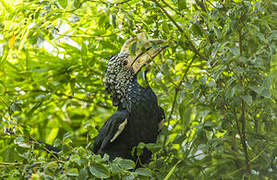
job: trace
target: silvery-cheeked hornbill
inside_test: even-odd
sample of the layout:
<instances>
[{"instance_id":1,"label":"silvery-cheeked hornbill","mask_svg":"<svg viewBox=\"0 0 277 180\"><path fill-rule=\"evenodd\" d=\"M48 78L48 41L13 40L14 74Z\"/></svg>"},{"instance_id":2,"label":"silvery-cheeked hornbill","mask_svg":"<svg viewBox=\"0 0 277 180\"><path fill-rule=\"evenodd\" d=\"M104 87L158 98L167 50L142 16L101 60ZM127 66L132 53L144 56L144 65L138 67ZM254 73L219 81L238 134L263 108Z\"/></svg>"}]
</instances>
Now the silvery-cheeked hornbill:
<instances>
[{"instance_id":1,"label":"silvery-cheeked hornbill","mask_svg":"<svg viewBox=\"0 0 277 180\"><path fill-rule=\"evenodd\" d=\"M110 94L113 105L119 109L106 121L94 140L93 152L97 154L108 154L111 160L117 157L127 158L135 161L139 160L144 163L151 159L151 152L145 148L142 155L138 158L136 155L132 156L132 149L141 142L146 143L155 143L157 139L159 124L164 118L164 111L158 104L156 96L149 85L146 87L142 87L137 81L137 73L141 70L142 66L146 64L165 48L167 46L160 47L155 49L151 46L153 43L157 45L163 43L163 40L151 39L147 40L144 36L140 38L138 34L137 39L143 42L144 51L137 49L135 55L131 56L129 52L130 47L136 40L135 38L127 40L123 46L119 54L111 57L107 63L107 68L105 76L105 80L106 92Z\"/></svg>"}]
</instances>

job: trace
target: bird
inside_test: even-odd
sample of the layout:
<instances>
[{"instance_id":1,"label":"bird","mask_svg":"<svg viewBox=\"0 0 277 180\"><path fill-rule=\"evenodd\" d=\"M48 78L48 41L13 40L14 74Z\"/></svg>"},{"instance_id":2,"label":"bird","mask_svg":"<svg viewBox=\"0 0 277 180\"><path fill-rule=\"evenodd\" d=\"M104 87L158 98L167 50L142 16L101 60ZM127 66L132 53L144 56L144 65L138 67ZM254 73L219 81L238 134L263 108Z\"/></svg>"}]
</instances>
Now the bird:
<instances>
[{"instance_id":1,"label":"bird","mask_svg":"<svg viewBox=\"0 0 277 180\"><path fill-rule=\"evenodd\" d=\"M137 80L137 74L141 71L142 67L146 65L168 46L162 46L166 40L158 39L147 39L144 34L139 34L135 37L131 38L126 41L118 54L111 57L108 61L104 80L105 86L105 92L110 95L112 105L117 107L117 111L109 117L99 131L97 136L94 138L93 153L103 155L108 154L111 161L118 157L126 159L129 159L142 164L149 162L153 154L146 148L143 149L143 153L138 156L134 153L133 149L141 142L146 144L149 143L156 143L157 137L159 133L159 129L160 123L164 121L165 115L164 110L159 106L157 97L151 88L149 84L145 87L140 85ZM137 48L133 56L130 50L134 47L134 43L138 43L141 48ZM154 48L153 44L158 47Z\"/></svg>"}]
</instances>

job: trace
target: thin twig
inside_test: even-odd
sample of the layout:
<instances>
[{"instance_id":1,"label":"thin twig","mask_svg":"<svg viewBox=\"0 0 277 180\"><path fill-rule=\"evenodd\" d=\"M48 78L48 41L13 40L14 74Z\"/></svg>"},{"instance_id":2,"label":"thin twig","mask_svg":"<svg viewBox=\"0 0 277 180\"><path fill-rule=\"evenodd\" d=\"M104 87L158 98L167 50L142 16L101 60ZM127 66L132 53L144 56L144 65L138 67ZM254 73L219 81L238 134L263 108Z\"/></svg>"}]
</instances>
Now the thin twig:
<instances>
[{"instance_id":1,"label":"thin twig","mask_svg":"<svg viewBox=\"0 0 277 180\"><path fill-rule=\"evenodd\" d=\"M217 9L219 9L213 5L209 0L206 0L211 6Z\"/></svg>"},{"instance_id":2,"label":"thin twig","mask_svg":"<svg viewBox=\"0 0 277 180\"><path fill-rule=\"evenodd\" d=\"M101 1L87 0L88 1L93 3L97 3L109 5L114 5L115 6L127 3L130 1L133 1L131 0L127 0L119 2L109 3L111 2Z\"/></svg>"},{"instance_id":3,"label":"thin twig","mask_svg":"<svg viewBox=\"0 0 277 180\"><path fill-rule=\"evenodd\" d=\"M174 110L174 106L176 105L174 105L176 102L177 97L176 97L178 93L180 90L180 88L184 80L187 76L187 74L192 64L195 59L195 56L194 56L187 67L180 81L175 89L175 92L174 99L170 115L169 114L168 122L169 124L169 119L170 121Z\"/></svg>"},{"instance_id":4,"label":"thin twig","mask_svg":"<svg viewBox=\"0 0 277 180\"><path fill-rule=\"evenodd\" d=\"M21 91L28 92L34 92L47 93L45 94L50 93L52 93L59 96L64 96L70 99L74 99L89 103L90 103L94 102L86 99L79 98L71 95L67 95L63 93L53 92L52 92L48 90L45 90L35 89L33 90L23 90ZM11 91L5 91L4 94L9 93L18 92L15 90ZM0 99L1 101L1 97Z\"/></svg>"},{"instance_id":5,"label":"thin twig","mask_svg":"<svg viewBox=\"0 0 277 180\"><path fill-rule=\"evenodd\" d=\"M46 151L48 152L46 153L52 154L50 155L54 157L54 159L56 159L56 161L60 162L56 154L52 153L54 152L46 148L46 146L38 141L38 140L31 136L30 135L29 139L38 144L42 145L42 148Z\"/></svg>"},{"instance_id":6,"label":"thin twig","mask_svg":"<svg viewBox=\"0 0 277 180\"><path fill-rule=\"evenodd\" d=\"M10 106L6 103L6 101L1 97L0 97L0 101L5 105L8 107ZM5 92L4 91L4 93L5 93Z\"/></svg>"},{"instance_id":7,"label":"thin twig","mask_svg":"<svg viewBox=\"0 0 277 180\"><path fill-rule=\"evenodd\" d=\"M84 38L100 38L109 37L115 35L117 35L118 32L117 32L115 33L114 33L106 35L68 35L66 34L54 33L61 36L69 37Z\"/></svg>"},{"instance_id":8,"label":"thin twig","mask_svg":"<svg viewBox=\"0 0 277 180\"><path fill-rule=\"evenodd\" d=\"M164 4L172 10L176 12L177 14L177 10L175 9L163 0L161 0L163 4Z\"/></svg>"},{"instance_id":9,"label":"thin twig","mask_svg":"<svg viewBox=\"0 0 277 180\"><path fill-rule=\"evenodd\" d=\"M208 61L208 58L204 57L206 56L201 55L199 51L197 49L192 41L185 33L185 32L178 24L169 14L157 1L158 0L152 0L153 2L157 4L157 6L161 9L162 13L166 15L170 20L177 28L184 36L190 45L192 49L192 51L196 54L201 58L207 61Z\"/></svg>"},{"instance_id":10,"label":"thin twig","mask_svg":"<svg viewBox=\"0 0 277 180\"><path fill-rule=\"evenodd\" d=\"M185 78L186 77L189 70L192 64L195 59L196 56L194 56L190 62L183 75L180 81L177 86L176 88L175 86L175 91L174 98L172 104L171 111L167 119L167 123L169 127L170 121L172 118L173 112L174 112L177 100L177 97L180 90L180 88ZM164 142L163 143L163 147L165 147L165 144L168 138L168 136L165 136ZM174 128L177 126L175 125L173 128Z\"/></svg>"}]
</instances>

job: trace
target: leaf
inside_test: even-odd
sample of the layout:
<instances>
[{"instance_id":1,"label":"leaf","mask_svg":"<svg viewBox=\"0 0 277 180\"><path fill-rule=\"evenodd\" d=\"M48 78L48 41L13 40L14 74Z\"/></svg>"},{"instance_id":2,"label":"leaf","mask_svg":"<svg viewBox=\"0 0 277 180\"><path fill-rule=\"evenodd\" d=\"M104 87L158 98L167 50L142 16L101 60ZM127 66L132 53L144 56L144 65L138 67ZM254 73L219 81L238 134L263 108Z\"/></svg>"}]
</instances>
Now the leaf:
<instances>
[{"instance_id":1,"label":"leaf","mask_svg":"<svg viewBox=\"0 0 277 180\"><path fill-rule=\"evenodd\" d=\"M184 128L188 126L189 126L189 124L191 120L191 115L192 111L191 106L190 108L187 104L187 102L183 101L179 106L179 113L181 118L182 124Z\"/></svg>"},{"instance_id":2,"label":"leaf","mask_svg":"<svg viewBox=\"0 0 277 180\"><path fill-rule=\"evenodd\" d=\"M169 28L167 22L168 21L163 21L162 26L162 28L165 33L169 33Z\"/></svg>"},{"instance_id":3,"label":"leaf","mask_svg":"<svg viewBox=\"0 0 277 180\"><path fill-rule=\"evenodd\" d=\"M80 4L80 0L74 0L73 4L75 8L80 8L81 2Z\"/></svg>"},{"instance_id":4,"label":"leaf","mask_svg":"<svg viewBox=\"0 0 277 180\"><path fill-rule=\"evenodd\" d=\"M42 100L34 105L33 106L28 112L25 113L29 116L31 116L32 115L34 111L40 107L43 103L43 98Z\"/></svg>"},{"instance_id":5,"label":"leaf","mask_svg":"<svg viewBox=\"0 0 277 180\"><path fill-rule=\"evenodd\" d=\"M137 177L134 175L134 173L131 174L127 176L125 176L121 179L124 180L133 180Z\"/></svg>"},{"instance_id":6,"label":"leaf","mask_svg":"<svg viewBox=\"0 0 277 180\"><path fill-rule=\"evenodd\" d=\"M65 9L66 8L68 4L68 0L58 0L60 6Z\"/></svg>"},{"instance_id":7,"label":"leaf","mask_svg":"<svg viewBox=\"0 0 277 180\"><path fill-rule=\"evenodd\" d=\"M5 92L5 86L4 85L0 83L0 95L3 95Z\"/></svg>"},{"instance_id":8,"label":"leaf","mask_svg":"<svg viewBox=\"0 0 277 180\"><path fill-rule=\"evenodd\" d=\"M59 130L59 128L53 128L49 131L51 132L47 135L47 142L53 142L56 137L57 137Z\"/></svg>"},{"instance_id":9,"label":"leaf","mask_svg":"<svg viewBox=\"0 0 277 180\"><path fill-rule=\"evenodd\" d=\"M199 24L198 23L194 23L191 27L192 32L193 32L197 35L201 36L203 34L202 31L202 30Z\"/></svg>"},{"instance_id":10,"label":"leaf","mask_svg":"<svg viewBox=\"0 0 277 180\"><path fill-rule=\"evenodd\" d=\"M4 6L4 9L10 13L13 13L13 8L11 6L12 4L8 2L10 1L0 0L0 1L3 8Z\"/></svg>"},{"instance_id":11,"label":"leaf","mask_svg":"<svg viewBox=\"0 0 277 180\"><path fill-rule=\"evenodd\" d=\"M110 177L110 173L108 169L103 165L100 163L96 163L96 162L92 164L89 168L90 173L96 177L99 178L106 178Z\"/></svg>"},{"instance_id":12,"label":"leaf","mask_svg":"<svg viewBox=\"0 0 277 180\"><path fill-rule=\"evenodd\" d=\"M243 98L242 99L249 105L253 104L252 103L252 96L246 95L245 95L241 97Z\"/></svg>"},{"instance_id":13,"label":"leaf","mask_svg":"<svg viewBox=\"0 0 277 180\"><path fill-rule=\"evenodd\" d=\"M230 48L230 49L233 55L237 56L238 54L239 56L239 49L235 47L234 47Z\"/></svg>"},{"instance_id":14,"label":"leaf","mask_svg":"<svg viewBox=\"0 0 277 180\"><path fill-rule=\"evenodd\" d=\"M9 40L8 47L11 48L14 46L15 40L15 36L13 35Z\"/></svg>"},{"instance_id":15,"label":"leaf","mask_svg":"<svg viewBox=\"0 0 277 180\"><path fill-rule=\"evenodd\" d=\"M118 174L122 172L123 171L119 166L117 163L111 163L110 165L110 169L113 175L114 174Z\"/></svg>"},{"instance_id":16,"label":"leaf","mask_svg":"<svg viewBox=\"0 0 277 180\"><path fill-rule=\"evenodd\" d=\"M24 46L26 42L30 32L30 28L27 28L23 34L24 34L23 38L20 39L20 43L18 49L18 50L22 50L22 49Z\"/></svg>"},{"instance_id":17,"label":"leaf","mask_svg":"<svg viewBox=\"0 0 277 180\"><path fill-rule=\"evenodd\" d=\"M83 180L84 179L88 179L88 173L87 168L82 168L79 173L79 177L77 177Z\"/></svg>"},{"instance_id":18,"label":"leaf","mask_svg":"<svg viewBox=\"0 0 277 180\"><path fill-rule=\"evenodd\" d=\"M21 147L26 148L30 148L31 146L30 145L25 143L24 140L24 138L23 137L19 137L15 139L14 142L16 144Z\"/></svg>"},{"instance_id":19,"label":"leaf","mask_svg":"<svg viewBox=\"0 0 277 180\"><path fill-rule=\"evenodd\" d=\"M255 86L250 86L249 88L255 92L259 95L261 95L261 94L263 91L263 87Z\"/></svg>"},{"instance_id":20,"label":"leaf","mask_svg":"<svg viewBox=\"0 0 277 180\"><path fill-rule=\"evenodd\" d=\"M150 170L143 168L140 168L136 169L135 173L139 174L138 175L150 177L152 176L152 172Z\"/></svg>"},{"instance_id":21,"label":"leaf","mask_svg":"<svg viewBox=\"0 0 277 180\"><path fill-rule=\"evenodd\" d=\"M186 7L186 0L178 0L177 4L178 2L178 9L181 10L185 9Z\"/></svg>"},{"instance_id":22,"label":"leaf","mask_svg":"<svg viewBox=\"0 0 277 180\"><path fill-rule=\"evenodd\" d=\"M181 161L180 159L172 168L164 179L165 180L169 180L170 176L171 177L175 170L177 166Z\"/></svg>"},{"instance_id":23,"label":"leaf","mask_svg":"<svg viewBox=\"0 0 277 180\"><path fill-rule=\"evenodd\" d=\"M146 146L146 148L150 150L150 151L154 153L159 151L162 147L162 145L161 144L153 143L147 143Z\"/></svg>"},{"instance_id":24,"label":"leaf","mask_svg":"<svg viewBox=\"0 0 277 180\"><path fill-rule=\"evenodd\" d=\"M66 171L68 172L66 174L69 176L79 176L79 173L77 168L72 168Z\"/></svg>"},{"instance_id":25,"label":"leaf","mask_svg":"<svg viewBox=\"0 0 277 180\"><path fill-rule=\"evenodd\" d=\"M60 116L56 114L56 119L58 120L60 127L61 127L65 130L69 132L73 132L72 128L70 127L68 123L63 120Z\"/></svg>"},{"instance_id":26,"label":"leaf","mask_svg":"<svg viewBox=\"0 0 277 180\"><path fill-rule=\"evenodd\" d=\"M269 89L268 88L264 88L262 92L261 91L261 96L265 97L266 98L271 98L271 94Z\"/></svg>"},{"instance_id":27,"label":"leaf","mask_svg":"<svg viewBox=\"0 0 277 180\"><path fill-rule=\"evenodd\" d=\"M135 163L131 160L127 159L117 158L113 161L119 164L118 165L122 168L122 169L127 170L133 169L135 167Z\"/></svg>"},{"instance_id":28,"label":"leaf","mask_svg":"<svg viewBox=\"0 0 277 180\"><path fill-rule=\"evenodd\" d=\"M129 52L131 52L131 55L134 56L136 52L137 42L134 42L130 47Z\"/></svg>"}]
</instances>

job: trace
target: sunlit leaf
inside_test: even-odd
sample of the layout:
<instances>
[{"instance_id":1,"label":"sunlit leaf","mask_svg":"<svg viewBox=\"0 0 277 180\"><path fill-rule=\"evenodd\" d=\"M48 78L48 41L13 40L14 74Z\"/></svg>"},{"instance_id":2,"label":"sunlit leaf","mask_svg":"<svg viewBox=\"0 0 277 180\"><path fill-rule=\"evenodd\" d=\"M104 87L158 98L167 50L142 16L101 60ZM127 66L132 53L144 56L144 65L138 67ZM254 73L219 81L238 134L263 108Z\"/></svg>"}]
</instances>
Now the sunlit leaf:
<instances>
[{"instance_id":1,"label":"sunlit leaf","mask_svg":"<svg viewBox=\"0 0 277 180\"><path fill-rule=\"evenodd\" d=\"M89 168L90 173L96 177L99 178L108 178L110 175L110 173L108 169L103 165L99 163L93 163Z\"/></svg>"}]
</instances>

